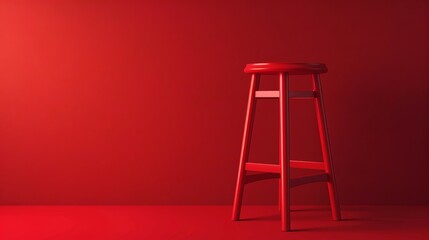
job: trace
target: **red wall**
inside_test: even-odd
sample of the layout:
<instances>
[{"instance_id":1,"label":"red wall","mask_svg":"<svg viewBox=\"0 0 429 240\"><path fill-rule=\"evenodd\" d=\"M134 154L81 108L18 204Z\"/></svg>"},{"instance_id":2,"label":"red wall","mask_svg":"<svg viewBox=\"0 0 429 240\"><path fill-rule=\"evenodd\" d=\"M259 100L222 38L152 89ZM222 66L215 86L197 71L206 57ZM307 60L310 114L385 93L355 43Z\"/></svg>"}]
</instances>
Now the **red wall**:
<instances>
[{"instance_id":1,"label":"red wall","mask_svg":"<svg viewBox=\"0 0 429 240\"><path fill-rule=\"evenodd\" d=\"M119 1L71 1L64 3L37 1L18 2L4 1L0 2L0 204L231 204L235 182L250 77L242 72L245 63L269 61L311 62L318 61L328 64L329 72L322 76L335 167L341 202L345 204L429 204L429 92L429 5L427 1L244 1L156 1L143 3ZM321 159L312 102L292 102L292 158ZM277 105L275 101L258 102L251 161L274 162L277 158ZM277 198L275 180L252 184L246 189L245 201L249 203L273 203ZM302 204L327 202L327 196L324 184L314 184L292 190L293 202ZM309 85L308 79L294 78L293 86L300 89ZM263 87L274 88L276 81L267 78Z\"/></svg>"}]
</instances>

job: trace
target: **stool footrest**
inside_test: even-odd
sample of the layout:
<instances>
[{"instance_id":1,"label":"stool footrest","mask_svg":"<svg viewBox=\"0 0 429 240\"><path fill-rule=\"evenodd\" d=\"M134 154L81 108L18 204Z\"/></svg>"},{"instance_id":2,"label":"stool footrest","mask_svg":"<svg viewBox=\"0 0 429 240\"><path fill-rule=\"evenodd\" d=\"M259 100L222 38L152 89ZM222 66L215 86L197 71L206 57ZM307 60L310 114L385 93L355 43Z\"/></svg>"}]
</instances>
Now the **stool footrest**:
<instances>
[{"instance_id":1,"label":"stool footrest","mask_svg":"<svg viewBox=\"0 0 429 240\"><path fill-rule=\"evenodd\" d=\"M245 164L245 170L248 171L253 171L271 173L280 173L280 165L276 164L272 164L256 163L249 163L249 162Z\"/></svg>"},{"instance_id":2,"label":"stool footrest","mask_svg":"<svg viewBox=\"0 0 429 240\"><path fill-rule=\"evenodd\" d=\"M280 165L276 164L254 163L247 162L245 166L245 170L250 171L262 172L273 173L279 173L281 172ZM290 160L290 167L293 168L309 169L316 170L325 170L325 166L323 162L308 161L298 160Z\"/></svg>"},{"instance_id":3,"label":"stool footrest","mask_svg":"<svg viewBox=\"0 0 429 240\"><path fill-rule=\"evenodd\" d=\"M290 187L294 187L310 183L319 182L327 182L329 179L329 174L327 173L322 173L320 174L319 174L307 176L296 178L290 179ZM263 173L259 174L245 175L245 184L246 184L262 180L278 178L280 178L280 174L278 173Z\"/></svg>"},{"instance_id":4,"label":"stool footrest","mask_svg":"<svg viewBox=\"0 0 429 240\"><path fill-rule=\"evenodd\" d=\"M296 160L290 160L290 167L293 168L311 169L316 170L325 170L325 166L323 162L308 161Z\"/></svg>"},{"instance_id":5,"label":"stool footrest","mask_svg":"<svg viewBox=\"0 0 429 240\"><path fill-rule=\"evenodd\" d=\"M317 92L315 91L290 91L288 94L289 98L304 99L313 98L317 97ZM255 98L279 98L279 91L255 91Z\"/></svg>"},{"instance_id":6,"label":"stool footrest","mask_svg":"<svg viewBox=\"0 0 429 240\"><path fill-rule=\"evenodd\" d=\"M279 98L279 91L255 91L255 97L258 98Z\"/></svg>"}]
</instances>

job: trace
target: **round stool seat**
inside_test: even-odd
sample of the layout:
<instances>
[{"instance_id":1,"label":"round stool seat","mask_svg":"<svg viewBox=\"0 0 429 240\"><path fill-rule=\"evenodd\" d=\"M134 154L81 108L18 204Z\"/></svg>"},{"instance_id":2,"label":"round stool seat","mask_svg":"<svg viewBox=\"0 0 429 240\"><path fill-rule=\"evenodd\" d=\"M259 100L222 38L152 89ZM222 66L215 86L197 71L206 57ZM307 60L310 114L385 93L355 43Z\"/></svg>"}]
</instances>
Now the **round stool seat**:
<instances>
[{"instance_id":1,"label":"round stool seat","mask_svg":"<svg viewBox=\"0 0 429 240\"><path fill-rule=\"evenodd\" d=\"M274 62L270 63L255 63L247 64L244 70L245 73L256 73L275 74L285 72L289 73L290 75L311 74L316 74L323 73L327 72L327 68L325 64L321 63L289 63Z\"/></svg>"}]
</instances>

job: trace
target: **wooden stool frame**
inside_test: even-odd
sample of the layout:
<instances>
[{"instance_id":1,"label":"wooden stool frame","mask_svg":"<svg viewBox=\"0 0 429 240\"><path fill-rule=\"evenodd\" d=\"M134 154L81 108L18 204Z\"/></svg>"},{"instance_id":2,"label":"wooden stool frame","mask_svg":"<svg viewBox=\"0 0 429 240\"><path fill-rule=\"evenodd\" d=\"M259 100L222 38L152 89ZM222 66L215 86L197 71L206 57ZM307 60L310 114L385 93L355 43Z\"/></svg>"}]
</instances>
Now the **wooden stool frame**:
<instances>
[{"instance_id":1,"label":"wooden stool frame","mask_svg":"<svg viewBox=\"0 0 429 240\"><path fill-rule=\"evenodd\" d=\"M320 78L320 73L328 71L324 65L319 69L306 69L307 65L303 65L303 68L298 71L290 68L288 64L282 67L266 72L268 74L278 73L279 91L258 91L261 75L267 69L253 68L256 64L248 64L246 72L251 73L251 80L245 120L244 130L240 155L240 160L234 198L232 220L239 220L242 204L244 185L250 183L261 180L275 178L279 178L279 206L281 214L281 227L282 231L290 231L291 227L290 218L290 188L308 183L319 182L326 182L328 190L333 220L341 220L340 208L331 157L331 152ZM323 162L295 160L290 160L289 117L289 99L306 99L313 98L316 111L317 121L322 151ZM258 98L278 98L280 115L279 124L279 164L250 163L248 160L252 127L254 119L255 101ZM312 91L289 91L289 74L311 74L312 78L313 87ZM293 179L290 178L290 168L296 168L322 170L320 174ZM247 171L258 172L262 173L250 175L245 174Z\"/></svg>"}]
</instances>

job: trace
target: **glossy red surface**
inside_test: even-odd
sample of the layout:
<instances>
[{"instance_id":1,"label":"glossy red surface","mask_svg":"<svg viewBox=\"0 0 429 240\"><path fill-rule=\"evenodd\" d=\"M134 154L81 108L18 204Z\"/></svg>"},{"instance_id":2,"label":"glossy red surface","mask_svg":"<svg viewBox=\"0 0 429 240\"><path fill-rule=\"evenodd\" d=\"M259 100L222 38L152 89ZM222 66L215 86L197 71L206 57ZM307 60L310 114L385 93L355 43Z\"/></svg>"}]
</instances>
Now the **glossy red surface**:
<instances>
[{"instance_id":1,"label":"glossy red surface","mask_svg":"<svg viewBox=\"0 0 429 240\"><path fill-rule=\"evenodd\" d=\"M311 239L328 240L337 239L360 240L364 239L391 240L411 239L416 240L426 240L429 235L429 208L420 206L409 207L401 206L347 206L343 209L344 221L332 221L328 207L312 206L292 206L293 227L294 231L286 233L279 231L279 224L280 216L276 206L245 206L243 213L244 220L239 222L230 221L231 206L24 206L1 206L0 211L0 240L42 240L49 239L62 240L91 239L115 240L154 239L160 240L175 239L179 240L200 239L214 240L225 239L268 239L272 240L283 239L306 240Z\"/></svg>"},{"instance_id":2,"label":"glossy red surface","mask_svg":"<svg viewBox=\"0 0 429 240\"><path fill-rule=\"evenodd\" d=\"M280 72L287 72L291 75L300 74L307 74L326 73L328 69L325 64L319 63L282 63L278 62L274 63L270 62L268 63L255 63L247 64L244 70L245 73L262 73L266 74L270 73L272 74L276 74Z\"/></svg>"}]
</instances>

